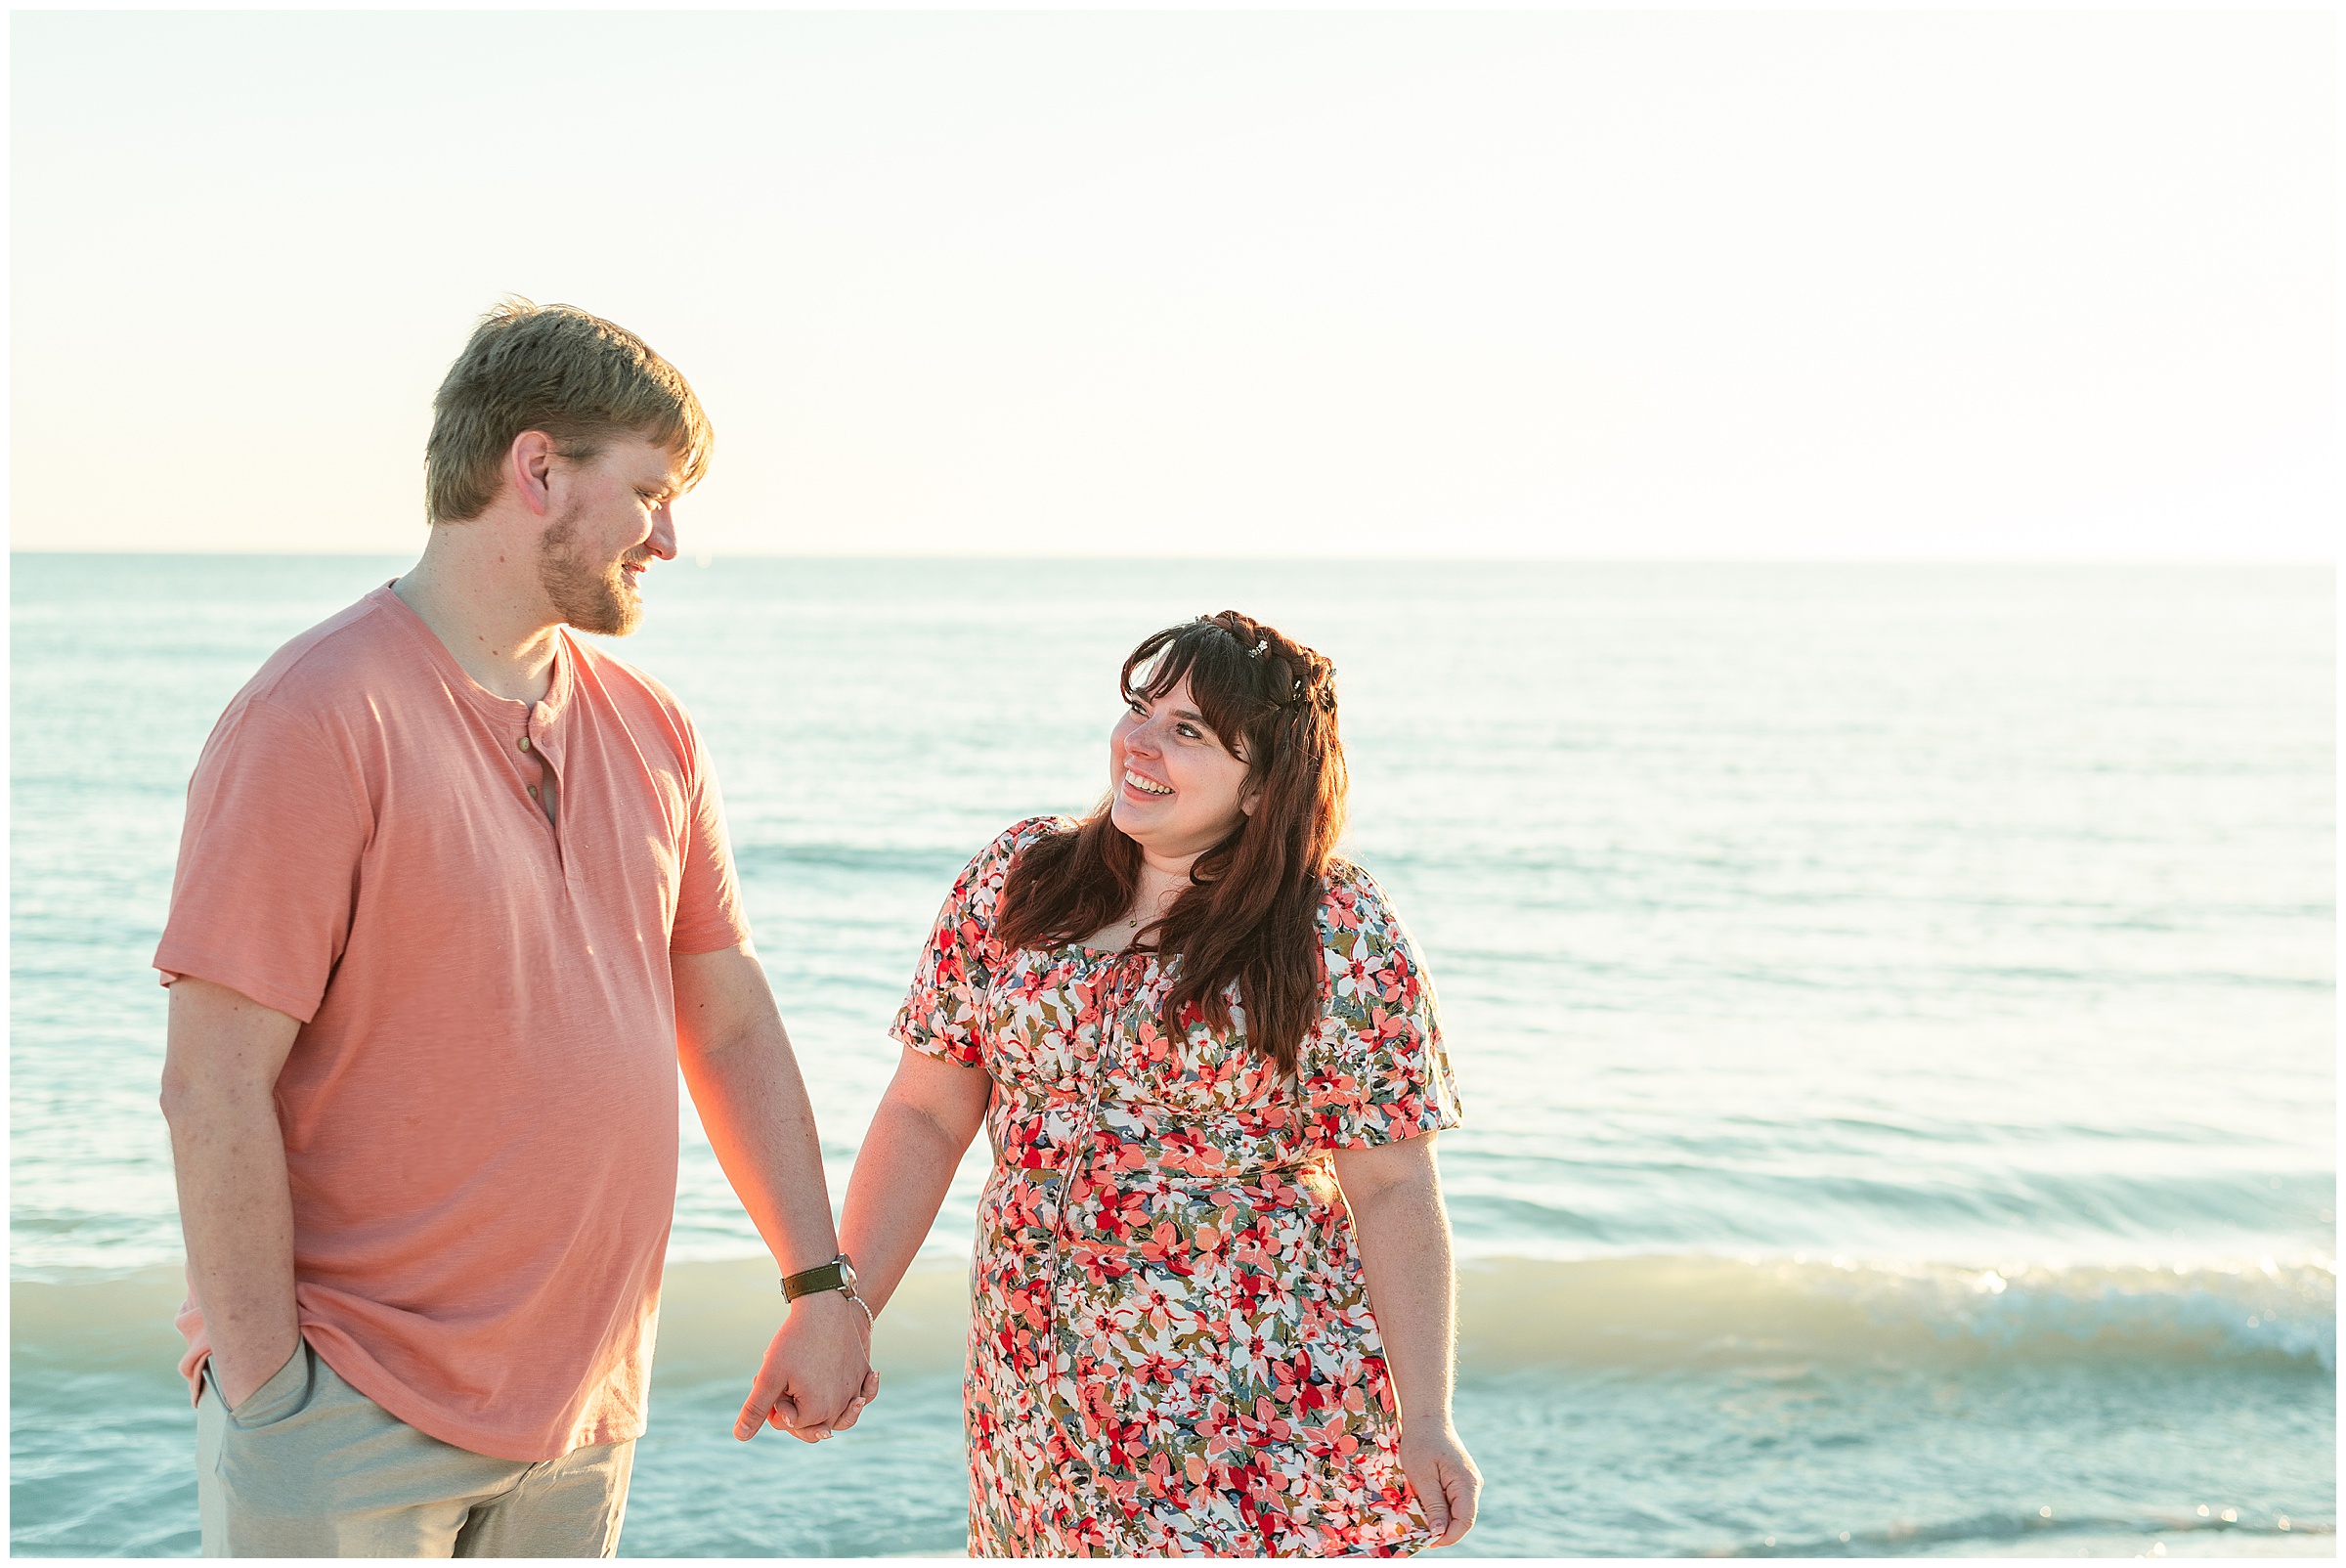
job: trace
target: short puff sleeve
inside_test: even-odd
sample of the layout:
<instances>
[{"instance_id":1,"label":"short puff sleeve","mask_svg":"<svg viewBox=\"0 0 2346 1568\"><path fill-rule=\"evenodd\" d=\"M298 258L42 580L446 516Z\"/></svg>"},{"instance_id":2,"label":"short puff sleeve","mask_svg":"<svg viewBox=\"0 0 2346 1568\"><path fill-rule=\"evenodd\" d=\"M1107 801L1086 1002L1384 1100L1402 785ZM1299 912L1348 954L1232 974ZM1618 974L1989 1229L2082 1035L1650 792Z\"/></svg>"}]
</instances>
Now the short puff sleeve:
<instances>
[{"instance_id":1,"label":"short puff sleeve","mask_svg":"<svg viewBox=\"0 0 2346 1568\"><path fill-rule=\"evenodd\" d=\"M1003 832L967 864L942 905L905 999L891 1028L891 1037L910 1049L969 1067L982 1067L982 1024L992 973L1003 957L991 935L1005 875L1021 849L1036 839L1074 826L1062 817L1029 818Z\"/></svg>"},{"instance_id":2,"label":"short puff sleeve","mask_svg":"<svg viewBox=\"0 0 2346 1568\"><path fill-rule=\"evenodd\" d=\"M1443 1044L1434 990L1407 930L1374 881L1354 867L1331 875L1320 918L1329 980L1322 1019L1300 1061L1309 1141L1319 1148L1370 1148L1461 1123L1455 1081Z\"/></svg>"}]
</instances>

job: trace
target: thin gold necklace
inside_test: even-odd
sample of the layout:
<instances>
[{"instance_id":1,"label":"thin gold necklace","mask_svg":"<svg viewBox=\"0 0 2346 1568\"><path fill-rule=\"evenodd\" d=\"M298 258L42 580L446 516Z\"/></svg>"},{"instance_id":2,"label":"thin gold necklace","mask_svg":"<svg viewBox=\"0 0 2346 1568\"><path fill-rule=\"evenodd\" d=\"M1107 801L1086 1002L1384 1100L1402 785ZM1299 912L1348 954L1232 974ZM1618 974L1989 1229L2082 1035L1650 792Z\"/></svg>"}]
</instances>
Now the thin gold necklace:
<instances>
[{"instance_id":1,"label":"thin gold necklace","mask_svg":"<svg viewBox=\"0 0 2346 1568\"><path fill-rule=\"evenodd\" d=\"M1134 917L1125 922L1128 928L1135 930L1142 924L1142 917ZM1158 896L1160 903L1162 899L1161 892Z\"/></svg>"}]
</instances>

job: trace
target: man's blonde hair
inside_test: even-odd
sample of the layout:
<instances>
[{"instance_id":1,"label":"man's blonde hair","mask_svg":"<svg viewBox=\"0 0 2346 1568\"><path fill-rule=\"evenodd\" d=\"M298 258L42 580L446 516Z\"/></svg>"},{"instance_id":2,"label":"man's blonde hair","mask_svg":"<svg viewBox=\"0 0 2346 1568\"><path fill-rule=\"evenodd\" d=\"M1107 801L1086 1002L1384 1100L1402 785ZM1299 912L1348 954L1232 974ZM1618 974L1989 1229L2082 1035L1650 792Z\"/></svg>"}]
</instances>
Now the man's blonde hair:
<instances>
[{"instance_id":1,"label":"man's blonde hair","mask_svg":"<svg viewBox=\"0 0 2346 1568\"><path fill-rule=\"evenodd\" d=\"M496 497L502 463L516 437L533 429L551 437L561 455L575 460L589 460L613 438L639 437L677 453L686 489L703 477L713 446L713 429L696 396L680 373L633 333L571 305L538 305L512 295L483 317L434 397L434 420L425 451L427 518L435 524L476 518Z\"/></svg>"}]
</instances>

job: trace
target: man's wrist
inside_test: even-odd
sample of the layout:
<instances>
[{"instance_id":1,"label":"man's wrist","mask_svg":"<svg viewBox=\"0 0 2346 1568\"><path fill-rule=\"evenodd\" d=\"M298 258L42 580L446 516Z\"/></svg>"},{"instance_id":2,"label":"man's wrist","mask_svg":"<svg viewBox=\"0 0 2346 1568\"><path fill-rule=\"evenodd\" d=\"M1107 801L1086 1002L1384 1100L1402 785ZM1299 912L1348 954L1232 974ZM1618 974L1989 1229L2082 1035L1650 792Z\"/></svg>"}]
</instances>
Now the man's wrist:
<instances>
[{"instance_id":1,"label":"man's wrist","mask_svg":"<svg viewBox=\"0 0 2346 1568\"><path fill-rule=\"evenodd\" d=\"M826 1262L804 1270L784 1274L780 1282L782 1291L794 1306L801 1300L821 1295L843 1296L860 1312L868 1330L877 1325L872 1308L856 1294L857 1277L850 1255L842 1249Z\"/></svg>"},{"instance_id":2,"label":"man's wrist","mask_svg":"<svg viewBox=\"0 0 2346 1568\"><path fill-rule=\"evenodd\" d=\"M845 1292L834 1290L821 1290L808 1292L788 1301L787 1306L792 1311L809 1307L836 1306L845 1307L847 1303Z\"/></svg>"},{"instance_id":3,"label":"man's wrist","mask_svg":"<svg viewBox=\"0 0 2346 1568\"><path fill-rule=\"evenodd\" d=\"M802 1270L786 1272L780 1282L784 1296L794 1300L804 1295L821 1291L834 1291L853 1295L856 1276L851 1257L842 1250L826 1261Z\"/></svg>"},{"instance_id":4,"label":"man's wrist","mask_svg":"<svg viewBox=\"0 0 2346 1568\"><path fill-rule=\"evenodd\" d=\"M214 1358L226 1358L240 1368L267 1359L271 1368L281 1365L298 1345L301 1336L298 1320L289 1315L281 1327L257 1332L248 1328L211 1334L210 1353Z\"/></svg>"},{"instance_id":5,"label":"man's wrist","mask_svg":"<svg viewBox=\"0 0 2346 1568\"><path fill-rule=\"evenodd\" d=\"M859 1296L847 1291L832 1289L808 1292L790 1301L789 1310L794 1314L805 1308L815 1308L819 1316L826 1315L834 1309L847 1313L851 1320L859 1320L869 1327L875 1320L870 1306Z\"/></svg>"}]
</instances>

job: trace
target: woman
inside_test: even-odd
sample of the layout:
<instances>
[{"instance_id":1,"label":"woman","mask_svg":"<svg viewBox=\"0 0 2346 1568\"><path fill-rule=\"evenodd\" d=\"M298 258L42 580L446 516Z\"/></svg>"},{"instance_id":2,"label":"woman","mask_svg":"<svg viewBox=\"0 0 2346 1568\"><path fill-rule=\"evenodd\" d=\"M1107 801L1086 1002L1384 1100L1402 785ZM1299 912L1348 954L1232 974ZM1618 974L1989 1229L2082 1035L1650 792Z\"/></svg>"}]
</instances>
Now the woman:
<instances>
[{"instance_id":1,"label":"woman","mask_svg":"<svg viewBox=\"0 0 2346 1568\"><path fill-rule=\"evenodd\" d=\"M841 1234L868 1306L881 1311L933 1223L962 1153L984 1121L996 1160L979 1206L965 1410L972 1477L970 1546L974 1555L1399 1555L1459 1539L1472 1521L1480 1478L1450 1423L1453 1270L1431 1135L1457 1122L1455 1090L1415 951L1373 880L1331 854L1342 824L1346 776L1329 662L1266 626L1231 611L1150 636L1124 664L1127 710L1108 738L1110 796L1088 819L1034 818L1010 828L970 863L947 899L892 1034L907 1048L853 1168Z\"/></svg>"}]
</instances>

